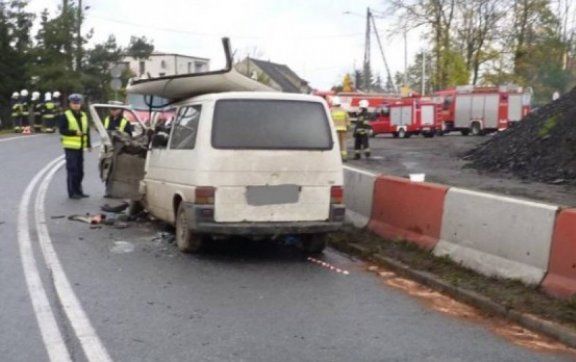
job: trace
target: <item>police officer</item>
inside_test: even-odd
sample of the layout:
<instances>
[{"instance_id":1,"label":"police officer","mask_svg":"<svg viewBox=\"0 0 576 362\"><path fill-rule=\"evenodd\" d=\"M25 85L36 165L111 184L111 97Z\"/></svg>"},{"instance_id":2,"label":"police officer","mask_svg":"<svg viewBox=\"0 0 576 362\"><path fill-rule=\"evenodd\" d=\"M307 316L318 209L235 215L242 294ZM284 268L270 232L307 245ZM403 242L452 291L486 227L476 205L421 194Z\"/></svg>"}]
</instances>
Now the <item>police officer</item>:
<instances>
[{"instance_id":1,"label":"police officer","mask_svg":"<svg viewBox=\"0 0 576 362\"><path fill-rule=\"evenodd\" d=\"M345 161L347 160L347 153L346 138L348 127L350 126L350 122L348 114L345 110L341 108L341 102L339 97L334 97L332 100L331 116L338 135L338 139L340 147L342 160Z\"/></svg>"},{"instance_id":2,"label":"police officer","mask_svg":"<svg viewBox=\"0 0 576 362\"><path fill-rule=\"evenodd\" d=\"M14 92L12 95L10 103L11 109L11 120L13 125L13 129L15 133L19 133L22 131L20 121L21 123L21 110L20 99L19 101L20 96L19 92Z\"/></svg>"},{"instance_id":3,"label":"police officer","mask_svg":"<svg viewBox=\"0 0 576 362\"><path fill-rule=\"evenodd\" d=\"M45 132L51 133L55 132L55 119L57 112L56 106L52 99L52 95L50 92L46 92L44 96L44 103L42 103L41 111L42 123L44 127Z\"/></svg>"},{"instance_id":4,"label":"police officer","mask_svg":"<svg viewBox=\"0 0 576 362\"><path fill-rule=\"evenodd\" d=\"M111 108L109 116L105 118L104 122L104 126L107 131L116 131L128 134L128 135L132 136L132 127L129 121L123 116L123 112L121 108ZM121 102L115 101L110 101L109 104L118 106L123 104Z\"/></svg>"},{"instance_id":5,"label":"police officer","mask_svg":"<svg viewBox=\"0 0 576 362\"><path fill-rule=\"evenodd\" d=\"M84 174L83 167L84 156L83 153L85 149L91 151L90 129L89 128L88 118L85 112L81 111L81 107L83 98L80 94L72 94L68 97L69 107L57 120L59 130L61 134L61 142L64 149L66 158L67 180L68 196L72 199L79 199L90 196L84 194L82 188L82 182Z\"/></svg>"},{"instance_id":6,"label":"police officer","mask_svg":"<svg viewBox=\"0 0 576 362\"><path fill-rule=\"evenodd\" d=\"M355 145L354 146L355 152L354 159L360 159L362 151L364 153L366 158L370 157L369 134L371 127L369 123L368 104L368 100L361 100L359 103L360 111L354 130Z\"/></svg>"}]
</instances>

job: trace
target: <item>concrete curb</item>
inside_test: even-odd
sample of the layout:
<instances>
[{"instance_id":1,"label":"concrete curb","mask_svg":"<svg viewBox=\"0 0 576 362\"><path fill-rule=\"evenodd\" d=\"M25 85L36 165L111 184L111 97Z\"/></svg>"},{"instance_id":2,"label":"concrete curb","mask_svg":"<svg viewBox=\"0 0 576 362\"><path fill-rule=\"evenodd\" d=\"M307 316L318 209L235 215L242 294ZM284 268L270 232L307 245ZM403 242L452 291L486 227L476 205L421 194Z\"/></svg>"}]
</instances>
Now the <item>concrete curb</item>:
<instances>
[{"instance_id":1,"label":"concrete curb","mask_svg":"<svg viewBox=\"0 0 576 362\"><path fill-rule=\"evenodd\" d=\"M433 289L444 293L460 301L471 305L488 314L497 316L512 321L523 327L559 341L573 348L576 348L576 331L559 324L539 318L535 316L517 311L511 308L495 302L488 298L473 291L454 286L432 274L427 272L413 269L401 262L380 254L376 254L370 258L401 275L407 277ZM354 243L345 245L339 244L333 245L337 248L362 256L369 256L370 250L360 245Z\"/></svg>"}]
</instances>

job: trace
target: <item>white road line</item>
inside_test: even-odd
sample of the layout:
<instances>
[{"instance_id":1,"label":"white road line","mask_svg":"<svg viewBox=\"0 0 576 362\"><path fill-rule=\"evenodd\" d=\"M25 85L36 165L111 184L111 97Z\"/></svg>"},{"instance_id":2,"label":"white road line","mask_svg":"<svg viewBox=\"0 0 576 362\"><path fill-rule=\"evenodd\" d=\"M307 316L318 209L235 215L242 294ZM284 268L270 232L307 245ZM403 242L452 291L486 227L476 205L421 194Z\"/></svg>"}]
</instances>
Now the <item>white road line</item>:
<instances>
[{"instance_id":1,"label":"white road line","mask_svg":"<svg viewBox=\"0 0 576 362\"><path fill-rule=\"evenodd\" d=\"M57 255L48 231L46 220L45 205L47 190L50 183L55 174L63 165L65 161L59 161L49 172L40 185L36 199L35 206L36 228L44 259L49 269L51 270L57 296L80 344L88 361L112 361L109 355L90 322L67 277Z\"/></svg>"},{"instance_id":2,"label":"white road line","mask_svg":"<svg viewBox=\"0 0 576 362\"><path fill-rule=\"evenodd\" d=\"M18 229L17 231L20 254L27 287L31 300L38 325L41 333L42 339L48 354L50 361L58 362L63 361L71 361L70 355L51 308L48 297L42 283L36 262L33 252L29 229L28 214L28 208L33 191L37 184L44 175L51 167L62 159L61 156L53 161L36 174L27 187L20 202L18 214Z\"/></svg>"},{"instance_id":3,"label":"white road line","mask_svg":"<svg viewBox=\"0 0 576 362\"><path fill-rule=\"evenodd\" d=\"M0 143L2 142L6 142L16 140L24 139L28 139L36 137L42 136L44 135L31 135L29 136L23 136L4 138L0 138Z\"/></svg>"}]
</instances>

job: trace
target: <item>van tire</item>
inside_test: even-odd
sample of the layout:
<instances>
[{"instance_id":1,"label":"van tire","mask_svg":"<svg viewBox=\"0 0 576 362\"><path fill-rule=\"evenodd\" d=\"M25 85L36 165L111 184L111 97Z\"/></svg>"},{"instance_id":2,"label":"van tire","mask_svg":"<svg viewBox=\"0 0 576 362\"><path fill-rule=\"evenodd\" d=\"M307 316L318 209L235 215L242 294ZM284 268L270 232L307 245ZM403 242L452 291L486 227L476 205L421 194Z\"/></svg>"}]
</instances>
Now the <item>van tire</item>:
<instances>
[{"instance_id":1,"label":"van tire","mask_svg":"<svg viewBox=\"0 0 576 362\"><path fill-rule=\"evenodd\" d=\"M480 123L476 122L474 122L471 127L471 134L474 136L480 136L484 135L484 133L480 125Z\"/></svg>"},{"instance_id":2,"label":"van tire","mask_svg":"<svg viewBox=\"0 0 576 362\"><path fill-rule=\"evenodd\" d=\"M202 250L204 245L204 238L200 235L194 234L188 227L186 216L186 213L184 207L181 203L178 207L177 215L175 224L176 224L175 232L176 236L176 243L179 250L184 253L196 253Z\"/></svg>"},{"instance_id":3,"label":"van tire","mask_svg":"<svg viewBox=\"0 0 576 362\"><path fill-rule=\"evenodd\" d=\"M398 137L401 138L408 138L408 133L402 128L398 130Z\"/></svg>"},{"instance_id":4,"label":"van tire","mask_svg":"<svg viewBox=\"0 0 576 362\"><path fill-rule=\"evenodd\" d=\"M302 235L301 242L301 247L303 251L307 254L311 254L312 255L317 254L321 254L325 248L327 244L327 234L306 234Z\"/></svg>"},{"instance_id":5,"label":"van tire","mask_svg":"<svg viewBox=\"0 0 576 362\"><path fill-rule=\"evenodd\" d=\"M467 130L461 130L461 134L464 136L468 136L470 134L470 130L466 129Z\"/></svg>"}]
</instances>

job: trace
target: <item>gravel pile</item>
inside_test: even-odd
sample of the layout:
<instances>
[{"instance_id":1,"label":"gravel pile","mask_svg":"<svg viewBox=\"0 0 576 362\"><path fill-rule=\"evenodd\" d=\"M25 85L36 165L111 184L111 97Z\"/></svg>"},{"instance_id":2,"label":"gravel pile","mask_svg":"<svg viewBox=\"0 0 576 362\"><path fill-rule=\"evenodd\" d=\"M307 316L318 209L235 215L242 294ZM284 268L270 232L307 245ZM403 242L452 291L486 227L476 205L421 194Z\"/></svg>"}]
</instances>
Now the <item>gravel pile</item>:
<instances>
[{"instance_id":1,"label":"gravel pile","mask_svg":"<svg viewBox=\"0 0 576 362\"><path fill-rule=\"evenodd\" d=\"M532 112L514 127L497 134L486 142L464 155L464 159L471 161L470 166L476 169L494 172L509 172L523 179L541 182L559 184L576 184L576 87L574 89L557 100Z\"/></svg>"}]
</instances>

